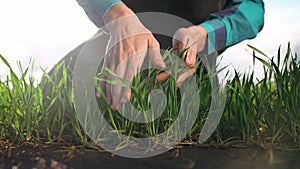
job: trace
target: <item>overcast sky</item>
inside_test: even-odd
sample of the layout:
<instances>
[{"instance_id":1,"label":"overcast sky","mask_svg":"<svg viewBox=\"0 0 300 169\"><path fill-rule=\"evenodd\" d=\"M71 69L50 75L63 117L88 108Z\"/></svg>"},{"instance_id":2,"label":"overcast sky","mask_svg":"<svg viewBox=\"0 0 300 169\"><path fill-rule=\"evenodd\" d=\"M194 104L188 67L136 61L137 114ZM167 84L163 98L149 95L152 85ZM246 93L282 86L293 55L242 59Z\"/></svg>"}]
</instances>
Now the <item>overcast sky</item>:
<instances>
[{"instance_id":1,"label":"overcast sky","mask_svg":"<svg viewBox=\"0 0 300 169\"><path fill-rule=\"evenodd\" d=\"M28 65L30 58L35 61L35 67L33 75L39 79L41 75L41 67L48 70L67 53L96 33L97 29L89 20L82 9L75 0L28 0L24 1L18 0L0 0L0 54L4 56L12 65L17 72L16 61L21 61L25 68ZM246 52L247 44L255 46L271 56L276 55L279 46L286 47L290 40L294 51L300 53L300 16L300 0L265 0L265 6L266 10L265 19L265 25L263 30L255 39L245 41L226 50L223 54L222 65L229 65L230 68L234 68L241 71L250 70L252 63L252 58L250 54ZM0 63L0 78L4 78L8 72L3 63ZM258 77L261 71L261 64L254 68Z\"/></svg>"}]
</instances>

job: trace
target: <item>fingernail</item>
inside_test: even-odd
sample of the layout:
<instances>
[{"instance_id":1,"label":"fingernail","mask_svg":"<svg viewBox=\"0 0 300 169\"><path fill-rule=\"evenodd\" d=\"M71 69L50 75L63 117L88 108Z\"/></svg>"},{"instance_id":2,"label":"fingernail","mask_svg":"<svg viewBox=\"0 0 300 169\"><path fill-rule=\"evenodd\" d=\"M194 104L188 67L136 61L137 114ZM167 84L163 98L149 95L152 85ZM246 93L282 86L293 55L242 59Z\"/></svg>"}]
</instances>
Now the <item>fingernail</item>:
<instances>
[{"instance_id":1,"label":"fingernail","mask_svg":"<svg viewBox=\"0 0 300 169\"><path fill-rule=\"evenodd\" d=\"M96 95L97 98L101 98L101 96L100 92L97 92Z\"/></svg>"},{"instance_id":2,"label":"fingernail","mask_svg":"<svg viewBox=\"0 0 300 169\"><path fill-rule=\"evenodd\" d=\"M112 102L110 106L113 111L116 111L117 110L117 106L113 103Z\"/></svg>"}]
</instances>

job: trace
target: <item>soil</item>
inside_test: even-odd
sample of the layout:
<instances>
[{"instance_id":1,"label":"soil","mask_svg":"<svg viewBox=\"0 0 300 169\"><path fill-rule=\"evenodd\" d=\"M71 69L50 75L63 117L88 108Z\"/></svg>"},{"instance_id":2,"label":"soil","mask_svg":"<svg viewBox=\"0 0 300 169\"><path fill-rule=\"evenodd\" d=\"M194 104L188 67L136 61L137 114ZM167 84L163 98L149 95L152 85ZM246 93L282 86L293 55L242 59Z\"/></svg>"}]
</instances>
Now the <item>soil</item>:
<instances>
[{"instance_id":1,"label":"soil","mask_svg":"<svg viewBox=\"0 0 300 169\"><path fill-rule=\"evenodd\" d=\"M26 145L14 147L8 147L4 152L2 149L0 160L0 168L3 169L132 169L136 168L141 169L216 169L280 169L300 169L300 150L278 150L257 148L242 147L228 148L196 146L182 146L155 157L140 159L131 159L117 156L105 151L88 149L89 148L70 146L72 147L67 147L60 145L44 145L42 146Z\"/></svg>"}]
</instances>

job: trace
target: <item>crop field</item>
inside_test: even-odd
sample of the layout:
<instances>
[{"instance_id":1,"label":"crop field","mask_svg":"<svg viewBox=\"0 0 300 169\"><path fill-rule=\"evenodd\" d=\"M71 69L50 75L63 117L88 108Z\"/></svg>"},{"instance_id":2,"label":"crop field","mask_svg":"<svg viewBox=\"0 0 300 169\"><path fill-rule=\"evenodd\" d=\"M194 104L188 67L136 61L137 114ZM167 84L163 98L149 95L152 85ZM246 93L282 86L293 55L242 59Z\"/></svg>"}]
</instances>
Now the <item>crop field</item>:
<instances>
[{"instance_id":1,"label":"crop field","mask_svg":"<svg viewBox=\"0 0 300 169\"><path fill-rule=\"evenodd\" d=\"M226 81L221 90L226 98L225 107L219 125L204 145L220 147L229 147L241 145L246 147L257 146L263 148L270 146L279 148L284 147L298 149L300 145L300 61L297 54L293 52L289 44L283 56L282 51L280 47L274 56L267 56L261 51L250 45L248 47L252 50L253 64L259 62L264 65L264 77L259 80L255 79L254 72L244 73L234 72L235 76ZM100 148L84 129L85 124L79 123L74 102L74 92L71 85L72 77L68 72L69 66L63 62L54 67L54 72L51 76L45 71L40 83L36 86L36 80L29 74L29 68L24 68L19 63L19 69L23 74L18 77L5 58L10 56L0 56L0 60L10 69L10 73L5 80L0 81L0 155L7 156L10 146L27 144L42 145L60 145L82 146L94 149ZM145 138L156 136L172 126L178 116L181 107L186 98L184 94L180 95L177 89L176 79L181 73L180 63L173 73L174 77L158 83L156 77L162 71L150 68L137 75L131 85L121 80L105 80L112 85L120 85L124 87L130 87L132 94L130 103L134 106L130 108L144 111L151 110L151 104L158 104L157 109L161 104L150 100L155 94L149 94L151 90L158 89L164 92L166 107L158 118L148 116L144 114L139 114L150 119L148 123L138 123L125 118L121 113L111 110L106 102L103 90L96 84L95 90L101 93L103 97L96 99L104 118L115 131L131 137ZM181 144L196 145L210 108L212 88L210 80L217 73L211 74L203 66L199 66L196 73L193 77L198 85L197 94L201 100L191 100L188 106L198 105L197 115L187 135L181 140ZM114 73L108 70L94 77L96 83L105 76L115 77ZM167 64L174 64L168 50L163 56ZM100 133L95 133L100 141L107 139ZM180 134L170 133L174 139L180 138ZM123 143L116 148L121 149L128 145ZM185 114L186 119L190 120L189 114ZM92 116L87 110L87 116Z\"/></svg>"}]
</instances>

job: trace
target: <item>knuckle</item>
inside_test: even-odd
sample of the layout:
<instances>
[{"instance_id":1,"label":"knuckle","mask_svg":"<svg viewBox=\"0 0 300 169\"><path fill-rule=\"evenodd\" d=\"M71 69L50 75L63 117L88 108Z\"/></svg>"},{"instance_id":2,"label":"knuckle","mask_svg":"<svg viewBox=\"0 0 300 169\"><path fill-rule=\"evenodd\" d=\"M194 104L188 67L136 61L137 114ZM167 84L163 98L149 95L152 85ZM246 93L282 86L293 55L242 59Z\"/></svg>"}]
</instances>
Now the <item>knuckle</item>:
<instances>
[{"instance_id":1,"label":"knuckle","mask_svg":"<svg viewBox=\"0 0 300 169\"><path fill-rule=\"evenodd\" d=\"M186 28L179 28L175 33L175 37L183 37L186 33Z\"/></svg>"},{"instance_id":2,"label":"knuckle","mask_svg":"<svg viewBox=\"0 0 300 169\"><path fill-rule=\"evenodd\" d=\"M187 29L185 28L180 28L175 32L179 33L183 33L186 32Z\"/></svg>"},{"instance_id":3,"label":"knuckle","mask_svg":"<svg viewBox=\"0 0 300 169\"><path fill-rule=\"evenodd\" d=\"M149 38L149 46L153 48L160 48L160 44L159 43L155 38L153 35Z\"/></svg>"},{"instance_id":4,"label":"knuckle","mask_svg":"<svg viewBox=\"0 0 300 169\"><path fill-rule=\"evenodd\" d=\"M160 48L160 46L159 42L155 39L153 41L153 47L158 48Z\"/></svg>"}]
</instances>

